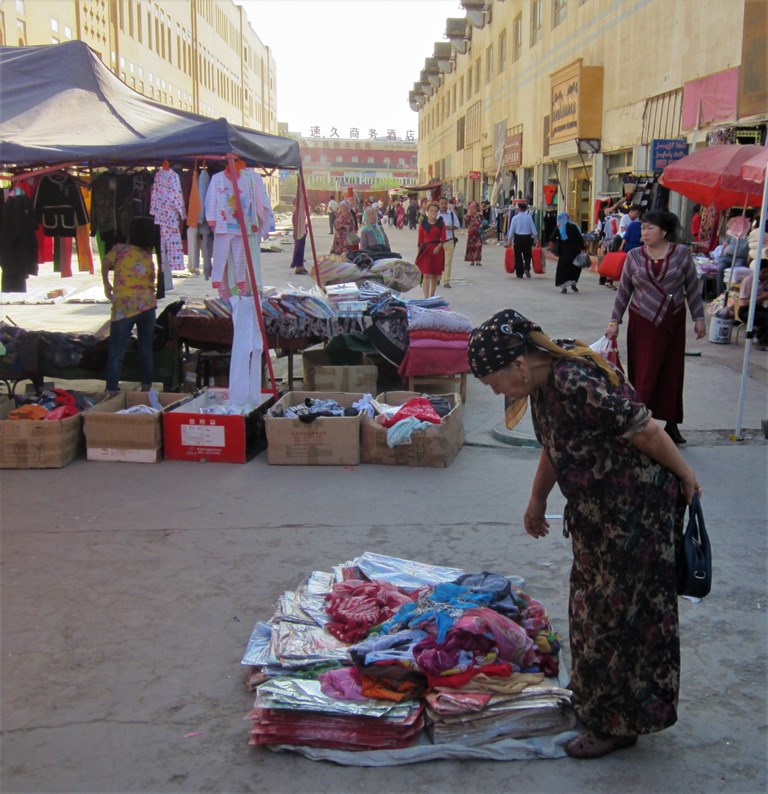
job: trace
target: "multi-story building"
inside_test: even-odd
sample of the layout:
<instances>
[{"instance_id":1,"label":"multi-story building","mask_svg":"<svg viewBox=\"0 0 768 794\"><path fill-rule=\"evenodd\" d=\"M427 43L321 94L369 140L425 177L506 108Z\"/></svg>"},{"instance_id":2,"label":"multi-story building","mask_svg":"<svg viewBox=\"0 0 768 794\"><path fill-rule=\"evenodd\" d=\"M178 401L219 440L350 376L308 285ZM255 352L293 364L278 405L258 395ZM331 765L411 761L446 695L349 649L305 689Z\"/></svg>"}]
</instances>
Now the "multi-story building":
<instances>
[{"instance_id":1,"label":"multi-story building","mask_svg":"<svg viewBox=\"0 0 768 794\"><path fill-rule=\"evenodd\" d=\"M647 200L665 163L703 145L732 141L764 143L768 116L768 2L759 0L463 0L466 18L446 20L446 42L437 43L408 99L418 114L419 181L441 180L464 199L500 198L503 203L520 194L540 207L564 206L585 229L594 220L594 202L600 195L629 193ZM679 211L681 200L672 196L670 207Z\"/></svg>"},{"instance_id":2,"label":"multi-story building","mask_svg":"<svg viewBox=\"0 0 768 794\"><path fill-rule=\"evenodd\" d=\"M277 135L276 65L270 49L253 30L242 7L229 0L0 0L0 44L14 46L43 45L78 39L84 41L121 80L139 93L163 104L216 118L224 116L233 123ZM277 178L268 180L273 200L277 201Z\"/></svg>"},{"instance_id":3,"label":"multi-story building","mask_svg":"<svg viewBox=\"0 0 768 794\"><path fill-rule=\"evenodd\" d=\"M342 190L349 187L364 188L384 182L393 187L397 185L405 187L417 185L417 145L415 141L385 139L381 137L373 139L330 137L303 137L295 133L288 132L286 126L281 125L281 134L295 138L300 143L305 181L308 188Z\"/></svg>"}]
</instances>

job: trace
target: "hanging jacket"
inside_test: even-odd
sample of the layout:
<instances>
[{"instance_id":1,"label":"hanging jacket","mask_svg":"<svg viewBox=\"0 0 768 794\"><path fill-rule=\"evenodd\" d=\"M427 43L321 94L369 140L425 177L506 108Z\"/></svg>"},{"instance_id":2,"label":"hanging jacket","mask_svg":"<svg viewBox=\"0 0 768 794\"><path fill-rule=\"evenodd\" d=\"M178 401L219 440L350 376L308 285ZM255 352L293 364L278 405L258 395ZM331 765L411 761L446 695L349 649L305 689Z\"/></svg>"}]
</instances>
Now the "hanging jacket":
<instances>
[{"instance_id":1,"label":"hanging jacket","mask_svg":"<svg viewBox=\"0 0 768 794\"><path fill-rule=\"evenodd\" d=\"M62 171L42 176L37 186L34 202L34 207L38 220L42 223L45 235L53 237L75 237L77 226L88 224L89 219L79 187L74 178Z\"/></svg>"},{"instance_id":2,"label":"hanging jacket","mask_svg":"<svg viewBox=\"0 0 768 794\"><path fill-rule=\"evenodd\" d=\"M37 275L38 267L37 221L31 200L24 194L9 197L4 203L2 209L2 222L0 226L0 268L2 268L2 280L0 292L26 292L26 280L29 275Z\"/></svg>"}]
</instances>

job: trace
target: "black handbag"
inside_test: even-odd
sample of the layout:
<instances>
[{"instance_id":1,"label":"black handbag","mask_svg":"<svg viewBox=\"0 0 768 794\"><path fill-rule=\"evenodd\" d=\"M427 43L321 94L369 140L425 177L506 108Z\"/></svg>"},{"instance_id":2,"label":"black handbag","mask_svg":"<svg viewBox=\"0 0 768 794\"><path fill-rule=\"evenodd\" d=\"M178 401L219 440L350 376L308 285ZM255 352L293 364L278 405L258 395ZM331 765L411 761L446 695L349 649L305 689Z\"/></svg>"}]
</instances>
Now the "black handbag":
<instances>
[{"instance_id":1,"label":"black handbag","mask_svg":"<svg viewBox=\"0 0 768 794\"><path fill-rule=\"evenodd\" d=\"M709 594L711 587L712 574L710 541L707 534L702 510L698 494L694 493L689 509L688 523L683 538L682 546L677 556L677 594L703 598Z\"/></svg>"}]
</instances>

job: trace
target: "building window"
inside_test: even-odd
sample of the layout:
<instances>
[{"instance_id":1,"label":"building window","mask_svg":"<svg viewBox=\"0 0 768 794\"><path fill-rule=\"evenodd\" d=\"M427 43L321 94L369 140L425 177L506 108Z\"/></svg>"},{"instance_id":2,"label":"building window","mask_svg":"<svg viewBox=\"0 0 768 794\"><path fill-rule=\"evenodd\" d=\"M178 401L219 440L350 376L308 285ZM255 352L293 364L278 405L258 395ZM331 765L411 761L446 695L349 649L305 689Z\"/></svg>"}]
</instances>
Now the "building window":
<instances>
[{"instance_id":1,"label":"building window","mask_svg":"<svg viewBox=\"0 0 768 794\"><path fill-rule=\"evenodd\" d=\"M25 12L25 4L24 0L16 0L15 4L16 12L20 14L24 14Z\"/></svg>"},{"instance_id":2,"label":"building window","mask_svg":"<svg viewBox=\"0 0 768 794\"><path fill-rule=\"evenodd\" d=\"M462 101L464 101L468 99L472 91L472 67L470 66L467 71L466 92Z\"/></svg>"},{"instance_id":3,"label":"building window","mask_svg":"<svg viewBox=\"0 0 768 794\"><path fill-rule=\"evenodd\" d=\"M60 43L60 39L54 36L52 36L51 39L51 43L54 44L58 44Z\"/></svg>"},{"instance_id":4,"label":"building window","mask_svg":"<svg viewBox=\"0 0 768 794\"><path fill-rule=\"evenodd\" d=\"M50 23L51 29L54 33L59 31L59 24L57 20L53 18L51 18Z\"/></svg>"},{"instance_id":5,"label":"building window","mask_svg":"<svg viewBox=\"0 0 768 794\"><path fill-rule=\"evenodd\" d=\"M401 166L405 166L405 158L402 157L398 159L398 165Z\"/></svg>"},{"instance_id":6,"label":"building window","mask_svg":"<svg viewBox=\"0 0 768 794\"><path fill-rule=\"evenodd\" d=\"M543 0L531 0L531 33L530 46L533 47L541 40L543 20Z\"/></svg>"},{"instance_id":7,"label":"building window","mask_svg":"<svg viewBox=\"0 0 768 794\"><path fill-rule=\"evenodd\" d=\"M126 64L125 59L123 56L120 56L119 60L120 66L123 70L124 69Z\"/></svg>"},{"instance_id":8,"label":"building window","mask_svg":"<svg viewBox=\"0 0 768 794\"><path fill-rule=\"evenodd\" d=\"M502 74L505 68L506 56L506 29L499 34L498 41L498 73Z\"/></svg>"},{"instance_id":9,"label":"building window","mask_svg":"<svg viewBox=\"0 0 768 794\"><path fill-rule=\"evenodd\" d=\"M454 112L458 109L457 100L457 87L455 83L452 90L452 96L453 108Z\"/></svg>"},{"instance_id":10,"label":"building window","mask_svg":"<svg viewBox=\"0 0 768 794\"><path fill-rule=\"evenodd\" d=\"M486 50L486 84L490 83L493 75L493 45L489 45Z\"/></svg>"},{"instance_id":11,"label":"building window","mask_svg":"<svg viewBox=\"0 0 768 794\"><path fill-rule=\"evenodd\" d=\"M357 164L355 163L359 163L359 157L357 156L352 156L351 158L351 162Z\"/></svg>"},{"instance_id":12,"label":"building window","mask_svg":"<svg viewBox=\"0 0 768 794\"><path fill-rule=\"evenodd\" d=\"M72 31L71 27L65 25L64 28L64 34L65 38L70 39L72 38Z\"/></svg>"},{"instance_id":13,"label":"building window","mask_svg":"<svg viewBox=\"0 0 768 794\"><path fill-rule=\"evenodd\" d=\"M522 52L522 14L518 14L513 23L513 39L512 46L513 44L512 61L515 62L520 59Z\"/></svg>"},{"instance_id":14,"label":"building window","mask_svg":"<svg viewBox=\"0 0 768 794\"><path fill-rule=\"evenodd\" d=\"M373 164L375 161L376 160L372 157L368 157L367 159L367 163L369 164Z\"/></svg>"},{"instance_id":15,"label":"building window","mask_svg":"<svg viewBox=\"0 0 768 794\"><path fill-rule=\"evenodd\" d=\"M475 90L474 88L475 93L479 93L481 79L480 58L478 57L475 62Z\"/></svg>"},{"instance_id":16,"label":"building window","mask_svg":"<svg viewBox=\"0 0 768 794\"><path fill-rule=\"evenodd\" d=\"M459 152L464 149L465 141L465 117L463 116L457 121L456 134L456 148Z\"/></svg>"},{"instance_id":17,"label":"building window","mask_svg":"<svg viewBox=\"0 0 768 794\"><path fill-rule=\"evenodd\" d=\"M412 156L411 159L411 164L414 168L417 164L417 156Z\"/></svg>"},{"instance_id":18,"label":"building window","mask_svg":"<svg viewBox=\"0 0 768 794\"><path fill-rule=\"evenodd\" d=\"M305 155L303 159L304 163L306 164L310 164L311 162L311 156L309 155Z\"/></svg>"},{"instance_id":19,"label":"building window","mask_svg":"<svg viewBox=\"0 0 768 794\"><path fill-rule=\"evenodd\" d=\"M335 158L335 162L340 163L338 162L343 162L343 158L341 155L337 155Z\"/></svg>"},{"instance_id":20,"label":"building window","mask_svg":"<svg viewBox=\"0 0 768 794\"><path fill-rule=\"evenodd\" d=\"M552 27L553 29L559 25L566 18L567 10L567 0L552 0Z\"/></svg>"}]
</instances>

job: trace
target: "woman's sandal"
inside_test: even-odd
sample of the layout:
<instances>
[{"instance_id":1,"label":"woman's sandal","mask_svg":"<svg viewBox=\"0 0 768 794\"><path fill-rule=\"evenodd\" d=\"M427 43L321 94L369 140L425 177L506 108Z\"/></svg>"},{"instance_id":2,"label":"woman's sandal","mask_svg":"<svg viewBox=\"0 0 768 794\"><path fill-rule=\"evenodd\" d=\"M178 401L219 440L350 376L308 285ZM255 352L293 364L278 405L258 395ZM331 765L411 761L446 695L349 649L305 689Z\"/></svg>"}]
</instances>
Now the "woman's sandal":
<instances>
[{"instance_id":1,"label":"woman's sandal","mask_svg":"<svg viewBox=\"0 0 768 794\"><path fill-rule=\"evenodd\" d=\"M621 736L608 736L602 739L592 731L586 731L570 741L565 746L565 752L569 757L583 759L592 759L601 757L618 750L633 747L637 742L637 735Z\"/></svg>"},{"instance_id":2,"label":"woman's sandal","mask_svg":"<svg viewBox=\"0 0 768 794\"><path fill-rule=\"evenodd\" d=\"M295 268L295 271L294 269L295 274L303 275L307 275L308 273L307 269L301 268Z\"/></svg>"}]
</instances>

